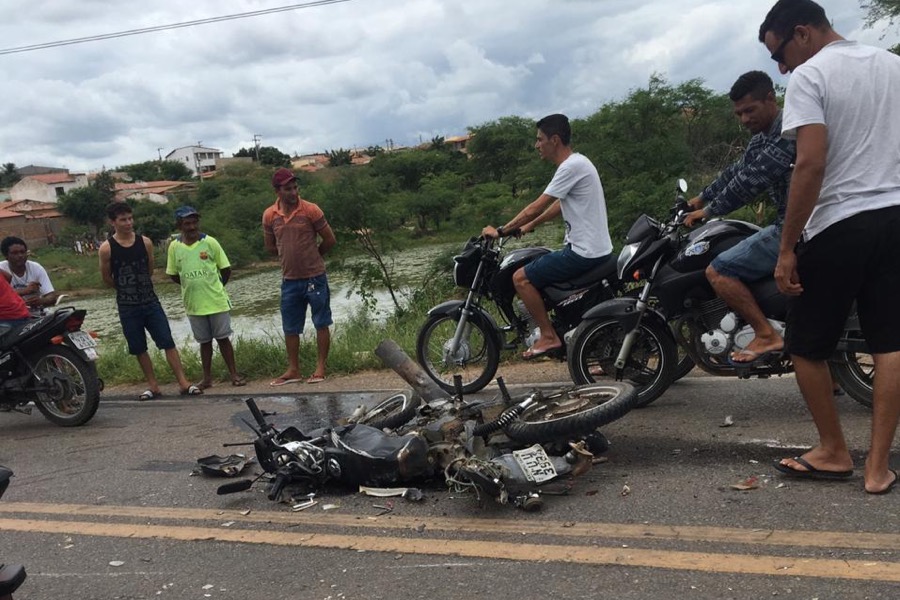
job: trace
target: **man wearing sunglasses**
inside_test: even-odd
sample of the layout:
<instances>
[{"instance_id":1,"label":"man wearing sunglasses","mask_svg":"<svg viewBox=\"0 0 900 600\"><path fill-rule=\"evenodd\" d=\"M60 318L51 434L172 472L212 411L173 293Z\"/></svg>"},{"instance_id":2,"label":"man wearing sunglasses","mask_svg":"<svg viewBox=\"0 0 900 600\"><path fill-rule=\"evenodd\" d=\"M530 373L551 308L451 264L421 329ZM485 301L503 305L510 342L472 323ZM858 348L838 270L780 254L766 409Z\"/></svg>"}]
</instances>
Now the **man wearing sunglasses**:
<instances>
[{"instance_id":1,"label":"man wearing sunglasses","mask_svg":"<svg viewBox=\"0 0 900 600\"><path fill-rule=\"evenodd\" d=\"M790 188L775 277L781 291L792 298L787 324L786 344L794 362L798 384L819 432L819 444L799 457L781 459L774 467L785 475L813 479L844 479L851 476L853 465L833 399L827 360L832 356L852 304L856 301L861 326L878 373L874 386L872 438L864 472L864 491L877 495L891 491L899 475L889 467L889 455L900 415L900 313L895 306L900 295L900 114L895 107L900 93L900 56L844 39L833 30L821 6L810 0L778 0L760 27L759 37L783 73L791 72L783 115L783 136L797 139L797 158Z\"/></svg>"}]
</instances>

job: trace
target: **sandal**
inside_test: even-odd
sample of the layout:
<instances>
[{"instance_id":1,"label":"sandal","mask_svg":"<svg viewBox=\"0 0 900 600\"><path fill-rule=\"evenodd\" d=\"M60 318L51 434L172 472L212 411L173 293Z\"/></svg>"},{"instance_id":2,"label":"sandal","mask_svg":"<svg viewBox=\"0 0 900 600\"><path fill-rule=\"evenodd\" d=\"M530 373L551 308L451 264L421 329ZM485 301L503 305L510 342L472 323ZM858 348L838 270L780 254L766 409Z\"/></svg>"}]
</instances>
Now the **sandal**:
<instances>
[{"instance_id":1,"label":"sandal","mask_svg":"<svg viewBox=\"0 0 900 600\"><path fill-rule=\"evenodd\" d=\"M185 396L194 396L203 394L203 390L196 385L190 385L189 388L180 391L180 395Z\"/></svg>"},{"instance_id":2,"label":"sandal","mask_svg":"<svg viewBox=\"0 0 900 600\"><path fill-rule=\"evenodd\" d=\"M234 379L232 381L232 386L238 387L247 385L247 381L246 379L243 375L239 375Z\"/></svg>"},{"instance_id":3,"label":"sandal","mask_svg":"<svg viewBox=\"0 0 900 600\"><path fill-rule=\"evenodd\" d=\"M163 392L155 392L149 389L147 389L140 394L137 399L139 401L146 401L161 397Z\"/></svg>"},{"instance_id":4,"label":"sandal","mask_svg":"<svg viewBox=\"0 0 900 600\"><path fill-rule=\"evenodd\" d=\"M323 375L314 374L306 380L306 384L314 384L324 382L327 376Z\"/></svg>"}]
</instances>

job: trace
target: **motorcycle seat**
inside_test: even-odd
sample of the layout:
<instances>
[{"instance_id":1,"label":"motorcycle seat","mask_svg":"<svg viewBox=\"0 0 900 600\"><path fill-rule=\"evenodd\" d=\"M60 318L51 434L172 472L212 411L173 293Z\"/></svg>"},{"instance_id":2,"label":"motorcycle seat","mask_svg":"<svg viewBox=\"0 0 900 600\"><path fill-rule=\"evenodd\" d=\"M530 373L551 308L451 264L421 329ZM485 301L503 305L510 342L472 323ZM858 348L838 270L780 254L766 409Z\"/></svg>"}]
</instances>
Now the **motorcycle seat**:
<instances>
[{"instance_id":1,"label":"motorcycle seat","mask_svg":"<svg viewBox=\"0 0 900 600\"><path fill-rule=\"evenodd\" d=\"M587 272L572 280L550 284L544 289L554 289L562 291L569 291L590 286L606 278L614 277L616 270L616 256L611 254L602 262Z\"/></svg>"}]
</instances>

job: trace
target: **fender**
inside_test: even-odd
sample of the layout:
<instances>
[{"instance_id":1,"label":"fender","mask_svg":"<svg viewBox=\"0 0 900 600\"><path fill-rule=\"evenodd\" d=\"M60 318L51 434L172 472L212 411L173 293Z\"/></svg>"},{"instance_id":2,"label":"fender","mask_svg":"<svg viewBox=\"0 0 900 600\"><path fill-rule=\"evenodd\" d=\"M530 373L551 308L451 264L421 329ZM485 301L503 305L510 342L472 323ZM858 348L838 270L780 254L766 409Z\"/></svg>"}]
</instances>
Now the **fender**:
<instances>
[{"instance_id":1,"label":"fender","mask_svg":"<svg viewBox=\"0 0 900 600\"><path fill-rule=\"evenodd\" d=\"M637 298L627 297L609 299L597 305L587 311L582 317L582 321L611 317L619 321L626 332L632 330L638 323L639 314L636 309ZM658 311L649 307L644 314L643 319L655 321L663 330L672 333L664 316Z\"/></svg>"},{"instance_id":2,"label":"fender","mask_svg":"<svg viewBox=\"0 0 900 600\"><path fill-rule=\"evenodd\" d=\"M470 320L482 325L486 332L493 336L498 348L503 349L505 344L502 338L501 330L496 321L492 316L478 305L472 307L472 313ZM460 314L465 302L460 300L452 300L441 303L428 311L428 316L437 315L448 316L458 320Z\"/></svg>"}]
</instances>

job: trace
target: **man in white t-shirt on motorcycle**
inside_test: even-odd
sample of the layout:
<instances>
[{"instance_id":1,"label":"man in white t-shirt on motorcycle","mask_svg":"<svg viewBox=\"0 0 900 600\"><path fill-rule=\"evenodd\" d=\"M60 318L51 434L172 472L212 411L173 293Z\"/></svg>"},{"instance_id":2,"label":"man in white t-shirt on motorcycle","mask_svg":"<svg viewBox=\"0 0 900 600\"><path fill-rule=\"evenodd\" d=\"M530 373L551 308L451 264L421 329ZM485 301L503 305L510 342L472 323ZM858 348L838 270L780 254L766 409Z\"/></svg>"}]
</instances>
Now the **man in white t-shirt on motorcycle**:
<instances>
[{"instance_id":1,"label":"man in white t-shirt on motorcycle","mask_svg":"<svg viewBox=\"0 0 900 600\"><path fill-rule=\"evenodd\" d=\"M540 329L540 338L522 355L527 361L561 348L563 344L552 325L539 290L549 284L571 280L609 260L614 260L608 226L606 205L601 182L596 169L590 160L570 147L571 129L567 116L555 113L538 121L535 147L541 158L557 165L557 170L544 192L504 226L497 228L490 226L484 228L482 235L496 238L515 231L525 233L561 214L565 222L566 232L563 249L544 255L514 273L513 281L519 296Z\"/></svg>"}]
</instances>

